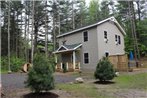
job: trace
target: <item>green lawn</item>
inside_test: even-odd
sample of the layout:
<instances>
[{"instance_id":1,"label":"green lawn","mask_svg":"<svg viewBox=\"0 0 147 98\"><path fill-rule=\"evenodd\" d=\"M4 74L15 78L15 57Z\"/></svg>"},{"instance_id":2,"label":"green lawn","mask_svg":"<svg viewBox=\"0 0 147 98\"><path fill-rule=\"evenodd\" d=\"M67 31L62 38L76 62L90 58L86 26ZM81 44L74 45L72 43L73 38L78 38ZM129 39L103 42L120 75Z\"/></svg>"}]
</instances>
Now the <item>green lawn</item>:
<instances>
[{"instance_id":1,"label":"green lawn","mask_svg":"<svg viewBox=\"0 0 147 98\"><path fill-rule=\"evenodd\" d=\"M76 98L119 98L115 96L114 93L118 91L119 92L118 90L126 92L126 91L131 89L142 90L144 91L147 90L147 73L138 73L140 74L129 75L123 74L118 77L117 77L113 80L114 84L106 84L108 85L100 84L96 84L93 82L86 82L82 84L58 84L56 85L56 89L58 89L69 92L71 94L75 97L72 98L78 97ZM91 77L93 77L92 75Z\"/></svg>"},{"instance_id":2,"label":"green lawn","mask_svg":"<svg viewBox=\"0 0 147 98\"><path fill-rule=\"evenodd\" d=\"M61 90L63 90L69 92L71 94L73 95L71 96L75 96L73 98L75 97L80 98L111 98L111 97L104 94L100 93L97 92L97 88L93 85L95 84L88 85L90 84L84 84L86 83L82 84L59 84L55 87Z\"/></svg>"},{"instance_id":3,"label":"green lawn","mask_svg":"<svg viewBox=\"0 0 147 98\"><path fill-rule=\"evenodd\" d=\"M116 82L114 85L120 88L135 89L143 89L147 90L147 73L138 73L140 74L128 75L121 75L113 80Z\"/></svg>"},{"instance_id":4,"label":"green lawn","mask_svg":"<svg viewBox=\"0 0 147 98\"><path fill-rule=\"evenodd\" d=\"M6 73L8 73L8 70L2 70L1 68L0 72L1 74Z\"/></svg>"}]
</instances>

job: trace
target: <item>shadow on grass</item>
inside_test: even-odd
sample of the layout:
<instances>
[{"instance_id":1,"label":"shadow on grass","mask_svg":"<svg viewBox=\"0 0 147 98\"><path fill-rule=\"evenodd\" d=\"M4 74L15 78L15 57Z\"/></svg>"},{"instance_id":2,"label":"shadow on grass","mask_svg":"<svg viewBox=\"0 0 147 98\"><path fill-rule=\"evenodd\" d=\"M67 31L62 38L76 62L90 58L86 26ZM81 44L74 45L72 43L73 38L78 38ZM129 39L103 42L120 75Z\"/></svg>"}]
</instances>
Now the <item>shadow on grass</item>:
<instances>
[{"instance_id":1,"label":"shadow on grass","mask_svg":"<svg viewBox=\"0 0 147 98\"><path fill-rule=\"evenodd\" d=\"M101 84L106 85L115 84L115 82L111 81L96 81L93 83L97 84Z\"/></svg>"},{"instance_id":2,"label":"shadow on grass","mask_svg":"<svg viewBox=\"0 0 147 98\"><path fill-rule=\"evenodd\" d=\"M43 93L30 93L23 96L23 98L56 98L60 97L56 94L50 92L47 92Z\"/></svg>"}]
</instances>

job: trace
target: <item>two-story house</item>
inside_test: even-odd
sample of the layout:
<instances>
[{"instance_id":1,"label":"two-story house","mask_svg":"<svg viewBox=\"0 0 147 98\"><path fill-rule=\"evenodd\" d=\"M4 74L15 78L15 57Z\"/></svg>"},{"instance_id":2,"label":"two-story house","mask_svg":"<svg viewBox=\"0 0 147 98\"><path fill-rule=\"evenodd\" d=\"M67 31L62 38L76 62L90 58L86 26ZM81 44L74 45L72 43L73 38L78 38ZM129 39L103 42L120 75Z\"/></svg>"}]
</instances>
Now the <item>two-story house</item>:
<instances>
[{"instance_id":1,"label":"two-story house","mask_svg":"<svg viewBox=\"0 0 147 98\"><path fill-rule=\"evenodd\" d=\"M65 33L61 34L57 36L59 43L59 48L53 53L55 53L57 58L56 61L57 62L56 69L61 70L64 68L62 67L66 67L66 69L70 71L74 71L76 69L95 69L99 60L105 56L114 55L120 55L125 54L124 47L124 37L126 33L114 17L111 17L104 20L94 24L84 27Z\"/></svg>"}]
</instances>

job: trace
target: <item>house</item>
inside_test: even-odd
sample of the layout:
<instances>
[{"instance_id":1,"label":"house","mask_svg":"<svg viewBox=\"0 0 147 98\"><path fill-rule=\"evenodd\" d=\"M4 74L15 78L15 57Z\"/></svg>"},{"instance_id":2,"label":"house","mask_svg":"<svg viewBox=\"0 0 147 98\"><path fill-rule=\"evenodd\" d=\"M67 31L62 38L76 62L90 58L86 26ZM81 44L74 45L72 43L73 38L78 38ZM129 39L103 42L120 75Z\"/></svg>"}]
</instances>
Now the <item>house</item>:
<instances>
[{"instance_id":1,"label":"house","mask_svg":"<svg viewBox=\"0 0 147 98\"><path fill-rule=\"evenodd\" d=\"M91 70L95 69L99 60L105 56L114 55L120 55L125 54L124 47L124 37L126 34L122 27L120 25L114 17L111 17L104 20L94 24L84 27L65 33L61 34L57 36L59 44L59 48L53 53L56 55L56 64L57 62L56 68L58 71L62 71L65 66L68 71L74 71L79 69L83 70L86 69Z\"/></svg>"}]
</instances>

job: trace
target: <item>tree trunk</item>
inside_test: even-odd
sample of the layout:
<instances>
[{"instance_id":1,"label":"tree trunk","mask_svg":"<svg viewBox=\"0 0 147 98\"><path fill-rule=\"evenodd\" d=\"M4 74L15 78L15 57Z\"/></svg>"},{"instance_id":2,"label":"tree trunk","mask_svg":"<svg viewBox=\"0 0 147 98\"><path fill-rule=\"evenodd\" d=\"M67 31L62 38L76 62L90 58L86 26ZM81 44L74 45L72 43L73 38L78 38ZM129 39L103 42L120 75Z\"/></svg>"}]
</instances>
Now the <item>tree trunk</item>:
<instances>
[{"instance_id":1,"label":"tree trunk","mask_svg":"<svg viewBox=\"0 0 147 98\"><path fill-rule=\"evenodd\" d=\"M10 1L8 1L8 72L11 72L10 63Z\"/></svg>"},{"instance_id":2,"label":"tree trunk","mask_svg":"<svg viewBox=\"0 0 147 98\"><path fill-rule=\"evenodd\" d=\"M74 0L72 0L72 27L73 31L75 29L75 25L74 12Z\"/></svg>"},{"instance_id":3,"label":"tree trunk","mask_svg":"<svg viewBox=\"0 0 147 98\"><path fill-rule=\"evenodd\" d=\"M45 23L45 49L46 59L48 56L48 30L47 19L48 21L47 16L47 10L46 8L46 12ZM47 0L46 1L46 7L47 5Z\"/></svg>"},{"instance_id":4,"label":"tree trunk","mask_svg":"<svg viewBox=\"0 0 147 98\"><path fill-rule=\"evenodd\" d=\"M37 43L38 33L38 29L37 22L34 26L34 31L35 29L34 34L34 53L38 52L37 51Z\"/></svg>"},{"instance_id":5,"label":"tree trunk","mask_svg":"<svg viewBox=\"0 0 147 98\"><path fill-rule=\"evenodd\" d=\"M33 37L34 29L34 0L32 2L32 8L33 6L32 11L32 27L31 40L31 63L33 64L34 51L34 41Z\"/></svg>"},{"instance_id":6,"label":"tree trunk","mask_svg":"<svg viewBox=\"0 0 147 98\"><path fill-rule=\"evenodd\" d=\"M27 63L27 30L26 32L27 24L27 20L26 11L27 11L25 6L25 29L24 27L25 31L25 36L24 34L25 38L25 44L24 42L25 47L24 45L25 50L25 60Z\"/></svg>"}]
</instances>

